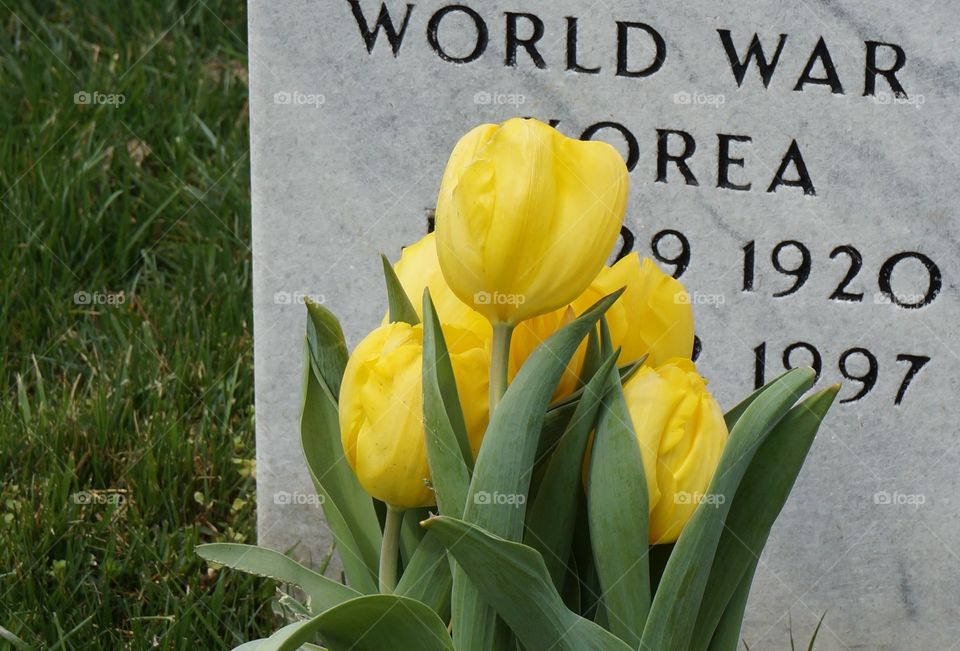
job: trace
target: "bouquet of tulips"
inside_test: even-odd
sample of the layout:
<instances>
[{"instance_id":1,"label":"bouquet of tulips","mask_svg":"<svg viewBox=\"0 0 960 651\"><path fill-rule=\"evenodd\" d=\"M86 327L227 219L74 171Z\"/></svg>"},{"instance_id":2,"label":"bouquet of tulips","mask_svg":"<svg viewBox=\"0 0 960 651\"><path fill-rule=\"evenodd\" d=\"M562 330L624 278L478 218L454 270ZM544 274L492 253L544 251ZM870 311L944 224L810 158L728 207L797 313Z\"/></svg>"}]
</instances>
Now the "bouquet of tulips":
<instances>
[{"instance_id":1,"label":"bouquet of tulips","mask_svg":"<svg viewBox=\"0 0 960 651\"><path fill-rule=\"evenodd\" d=\"M291 622L269 637L238 648L265 651L305 649L356 650L660 650L734 651L758 558L838 388L833 386L796 403L815 381L812 369L794 369L755 392L724 415L692 363L693 314L683 285L633 254L606 267L624 218L628 181L621 155L606 143L571 140L537 120L517 119L473 129L458 142L444 172L436 208L436 231L404 250L396 266L383 259L389 309L382 323L348 355L340 325L327 309L308 302L301 429L303 449L345 572L337 582L273 550L236 544L203 544L198 552L210 561L296 586L301 591L283 597Z\"/></svg>"}]
</instances>

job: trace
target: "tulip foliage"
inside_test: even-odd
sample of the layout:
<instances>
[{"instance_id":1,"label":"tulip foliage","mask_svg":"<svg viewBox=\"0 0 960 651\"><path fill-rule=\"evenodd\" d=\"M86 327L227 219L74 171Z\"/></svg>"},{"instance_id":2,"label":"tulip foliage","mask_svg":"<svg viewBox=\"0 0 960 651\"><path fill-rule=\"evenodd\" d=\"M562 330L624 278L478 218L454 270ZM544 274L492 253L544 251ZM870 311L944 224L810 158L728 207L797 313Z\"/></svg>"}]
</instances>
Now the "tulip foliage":
<instances>
[{"instance_id":1,"label":"tulip foliage","mask_svg":"<svg viewBox=\"0 0 960 651\"><path fill-rule=\"evenodd\" d=\"M457 145L443 178L435 233L407 249L396 267L384 261L389 310L384 322L348 353L340 325L331 311L308 301L300 436L304 452L344 572L331 579L274 550L237 544L204 544L197 551L211 561L299 588L283 598L292 620L272 635L237 648L267 651L326 648L332 651L413 649L473 651L572 650L733 651L760 554L838 387L803 396L816 380L811 369L790 370L723 414L692 362L693 317L683 286L636 256L603 266L623 217L627 175L618 154L606 145L573 141L534 120L514 120L473 130Z\"/></svg>"}]
</instances>

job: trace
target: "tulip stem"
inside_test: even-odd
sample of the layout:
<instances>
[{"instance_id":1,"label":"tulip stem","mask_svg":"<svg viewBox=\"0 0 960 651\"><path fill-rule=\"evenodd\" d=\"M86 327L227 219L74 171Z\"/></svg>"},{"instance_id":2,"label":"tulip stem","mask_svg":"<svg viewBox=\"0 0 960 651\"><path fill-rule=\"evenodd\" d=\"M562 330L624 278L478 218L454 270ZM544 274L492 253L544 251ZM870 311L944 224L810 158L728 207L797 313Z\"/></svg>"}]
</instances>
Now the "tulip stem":
<instances>
[{"instance_id":1,"label":"tulip stem","mask_svg":"<svg viewBox=\"0 0 960 651\"><path fill-rule=\"evenodd\" d=\"M397 573L399 540L404 511L395 507L387 505L387 510L383 533L379 569L379 592L385 594L393 594L397 584Z\"/></svg>"},{"instance_id":2,"label":"tulip stem","mask_svg":"<svg viewBox=\"0 0 960 651\"><path fill-rule=\"evenodd\" d=\"M491 419L495 410L506 391L508 384L508 370L510 346L513 329L512 324L493 324L493 332L490 373L489 392L489 411Z\"/></svg>"}]
</instances>

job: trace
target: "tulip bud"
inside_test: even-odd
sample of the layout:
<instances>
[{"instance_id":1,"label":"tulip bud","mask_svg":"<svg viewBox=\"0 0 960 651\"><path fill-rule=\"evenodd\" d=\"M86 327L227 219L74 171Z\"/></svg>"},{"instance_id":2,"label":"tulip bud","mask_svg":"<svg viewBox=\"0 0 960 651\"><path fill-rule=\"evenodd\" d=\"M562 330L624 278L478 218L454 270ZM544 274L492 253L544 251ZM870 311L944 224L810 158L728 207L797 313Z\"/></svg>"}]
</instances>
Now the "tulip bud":
<instances>
[{"instance_id":1,"label":"tulip bud","mask_svg":"<svg viewBox=\"0 0 960 651\"><path fill-rule=\"evenodd\" d=\"M429 233L417 242L403 248L400 259L393 267L402 286L418 316L422 320L422 300L424 289L428 288L437 314L442 324L470 330L485 340L492 336L490 324L485 318L462 301L455 295L444 278L438 260L435 233Z\"/></svg>"},{"instance_id":2,"label":"tulip bud","mask_svg":"<svg viewBox=\"0 0 960 651\"><path fill-rule=\"evenodd\" d=\"M448 284L459 298L495 324L517 325L522 320L561 308L581 294L603 266L619 234L623 218L628 185L627 170L621 156L610 144L569 139L548 125L532 119L510 119L502 125L482 125L469 132L456 145L446 166L437 202L436 226L439 263Z\"/></svg>"},{"instance_id":3,"label":"tulip bud","mask_svg":"<svg viewBox=\"0 0 960 651\"><path fill-rule=\"evenodd\" d=\"M626 290L605 314L614 347L621 349L619 364L629 364L647 355L647 365L656 367L675 357L689 358L693 352L694 326L692 308L682 283L663 273L649 258L642 261L636 253L625 257L610 267L604 267L586 290L567 307L525 321L514 331L511 343L510 374L512 378L535 348L563 325L585 311L598 300L622 287ZM561 380L555 398L568 395L576 388L586 346L581 346Z\"/></svg>"},{"instance_id":4,"label":"tulip bud","mask_svg":"<svg viewBox=\"0 0 960 651\"><path fill-rule=\"evenodd\" d=\"M403 323L391 323L378 328L361 341L349 358L342 380L339 401L341 439L347 460L365 491L374 497L396 508L411 508L436 504L434 494L429 486L430 474L427 456L423 420L422 373L422 326ZM472 450L476 457L487 422L487 402L489 352L485 343L472 332L455 329L444 330Z\"/></svg>"},{"instance_id":5,"label":"tulip bud","mask_svg":"<svg viewBox=\"0 0 960 651\"><path fill-rule=\"evenodd\" d=\"M649 497L649 540L651 544L669 543L676 540L701 500L710 498L706 493L727 439L728 433L721 409L706 387L706 382L698 373L690 359L674 359L658 367L644 366L624 384L623 391L630 416L641 450Z\"/></svg>"},{"instance_id":6,"label":"tulip bud","mask_svg":"<svg viewBox=\"0 0 960 651\"><path fill-rule=\"evenodd\" d=\"M647 365L657 367L674 357L691 358L694 342L694 324L692 307L686 291L681 283L663 272L648 258L641 260L635 252L617 261L612 267L604 267L590 286L573 304L574 311L579 315L601 298L624 286L624 293L605 314L614 347L621 347L620 364L632 363L647 355Z\"/></svg>"}]
</instances>

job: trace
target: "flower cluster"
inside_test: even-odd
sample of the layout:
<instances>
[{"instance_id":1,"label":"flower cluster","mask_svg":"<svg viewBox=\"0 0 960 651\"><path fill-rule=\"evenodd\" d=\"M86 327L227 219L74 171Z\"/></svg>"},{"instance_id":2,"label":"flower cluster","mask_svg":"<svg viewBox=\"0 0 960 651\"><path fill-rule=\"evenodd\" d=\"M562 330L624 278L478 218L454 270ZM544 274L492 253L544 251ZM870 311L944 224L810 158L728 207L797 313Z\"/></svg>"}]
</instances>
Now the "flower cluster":
<instances>
[{"instance_id":1,"label":"flower cluster","mask_svg":"<svg viewBox=\"0 0 960 651\"><path fill-rule=\"evenodd\" d=\"M304 454L343 568L343 582L334 581L270 549L226 543L200 546L199 553L211 561L301 587L307 602L283 595L292 620L269 638L236 648L287 651L304 648L451 651L557 650L735 651L757 559L839 387L825 389L795 404L816 380L813 369L793 369L723 414L691 359L694 341L692 304L681 284L635 254L607 265L624 217L628 183L626 165L607 143L572 141L536 119L515 119L474 129L458 142L445 169L437 202L436 231L405 249L395 266L383 259L389 309L381 324L348 354L342 330L333 314L309 298L300 435Z\"/></svg>"},{"instance_id":2,"label":"flower cluster","mask_svg":"<svg viewBox=\"0 0 960 651\"><path fill-rule=\"evenodd\" d=\"M607 143L576 141L535 120L513 119L501 125L477 126L458 142L444 172L436 212L436 232L405 248L394 270L408 298L422 320L421 299L426 288L434 301L448 347L475 456L488 421L488 364L496 328L511 328L507 376L511 380L536 348L604 296L623 288L623 293L605 313L613 346L619 349L618 365L646 361L624 385L631 420L643 455L651 515L650 542L673 542L696 507L675 497L677 493L705 493L728 434L722 413L690 359L694 341L693 312L682 285L633 252L609 267L605 264L623 222L628 183L626 169L619 154ZM352 352L340 393L341 436L347 457L361 484L373 497L399 508L433 505L424 435L421 392L422 336L418 325L390 322L389 317ZM553 394L555 400L567 398L581 385L586 342L582 343Z\"/></svg>"}]
</instances>

